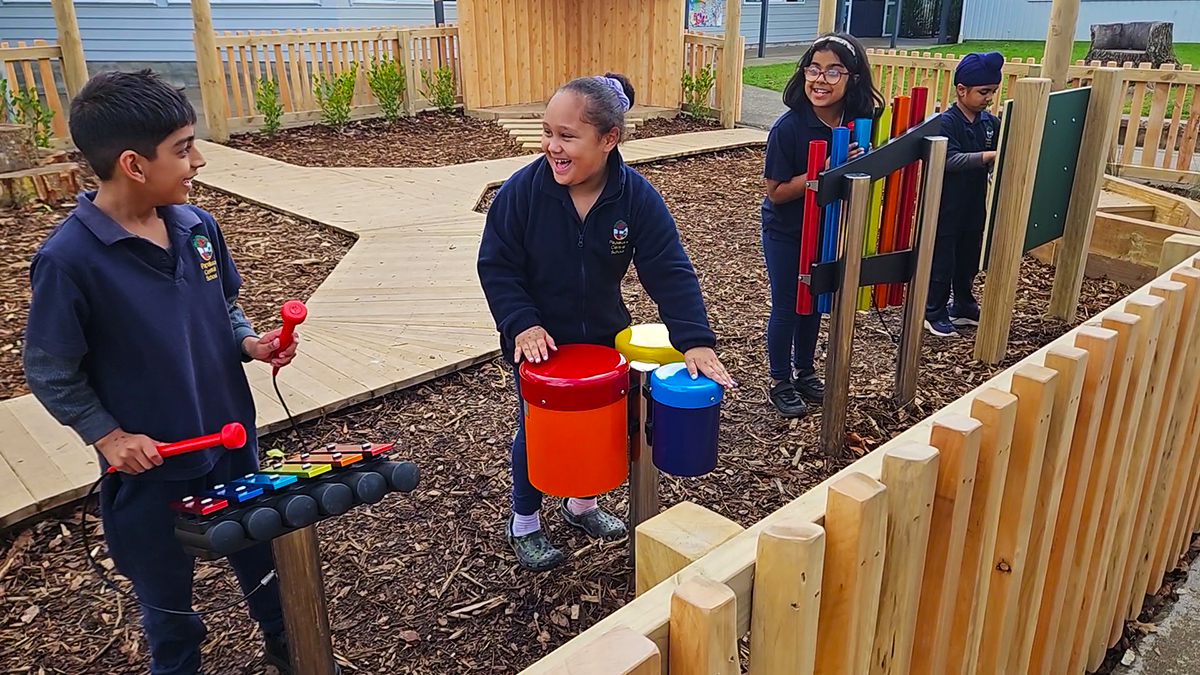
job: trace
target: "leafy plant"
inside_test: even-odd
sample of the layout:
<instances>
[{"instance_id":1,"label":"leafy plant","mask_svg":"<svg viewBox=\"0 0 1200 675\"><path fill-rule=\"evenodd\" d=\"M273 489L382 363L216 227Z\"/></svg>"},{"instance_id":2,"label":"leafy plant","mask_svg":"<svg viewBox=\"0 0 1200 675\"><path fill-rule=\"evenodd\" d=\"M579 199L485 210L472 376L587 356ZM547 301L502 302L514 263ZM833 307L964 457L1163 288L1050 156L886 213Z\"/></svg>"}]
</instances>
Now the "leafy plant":
<instances>
[{"instance_id":1,"label":"leafy plant","mask_svg":"<svg viewBox=\"0 0 1200 675\"><path fill-rule=\"evenodd\" d=\"M444 113L452 112L457 103L457 98L453 70L448 67L443 67L436 70L431 78L429 71L421 71L426 86L425 95L438 110Z\"/></svg>"},{"instance_id":2,"label":"leafy plant","mask_svg":"<svg viewBox=\"0 0 1200 675\"><path fill-rule=\"evenodd\" d=\"M39 97L35 88L28 88L11 96L15 122L32 127L36 144L41 147L49 147L52 136L51 121L54 113ZM10 104L6 103L6 107Z\"/></svg>"},{"instance_id":3,"label":"leafy plant","mask_svg":"<svg viewBox=\"0 0 1200 675\"><path fill-rule=\"evenodd\" d=\"M323 74L319 74L314 92L321 111L321 118L324 123L338 130L342 129L350 119L351 106L356 86L358 70L358 63L354 62L347 71L340 72L328 77Z\"/></svg>"},{"instance_id":4,"label":"leafy plant","mask_svg":"<svg viewBox=\"0 0 1200 675\"><path fill-rule=\"evenodd\" d=\"M14 104L8 86L7 78L0 76L0 122L15 122L15 113Z\"/></svg>"},{"instance_id":5,"label":"leafy plant","mask_svg":"<svg viewBox=\"0 0 1200 675\"><path fill-rule=\"evenodd\" d=\"M710 94L715 84L715 70L713 64L706 65L694 76L684 68L682 76L682 86L684 95L683 110L686 114L701 118L710 116L711 112L708 102Z\"/></svg>"},{"instance_id":6,"label":"leafy plant","mask_svg":"<svg viewBox=\"0 0 1200 675\"><path fill-rule=\"evenodd\" d=\"M279 98L278 84L264 76L260 79L255 91L255 109L264 116L263 131L269 135L274 134L280 127L283 108Z\"/></svg>"},{"instance_id":7,"label":"leafy plant","mask_svg":"<svg viewBox=\"0 0 1200 675\"><path fill-rule=\"evenodd\" d=\"M379 104L385 118L390 122L400 118L403 107L403 96L406 85L406 76L404 70L395 59L386 58L381 60L373 62L367 73L367 81L372 92Z\"/></svg>"}]
</instances>

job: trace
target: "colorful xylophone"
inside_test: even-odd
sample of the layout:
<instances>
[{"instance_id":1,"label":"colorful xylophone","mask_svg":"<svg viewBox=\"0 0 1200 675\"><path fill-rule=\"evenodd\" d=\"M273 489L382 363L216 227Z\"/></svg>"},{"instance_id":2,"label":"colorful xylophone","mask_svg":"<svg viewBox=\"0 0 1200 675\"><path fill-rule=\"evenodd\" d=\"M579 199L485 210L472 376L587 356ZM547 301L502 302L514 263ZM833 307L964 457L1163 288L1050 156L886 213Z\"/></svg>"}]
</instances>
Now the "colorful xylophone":
<instances>
[{"instance_id":1,"label":"colorful xylophone","mask_svg":"<svg viewBox=\"0 0 1200 675\"><path fill-rule=\"evenodd\" d=\"M284 459L272 459L262 471L249 474L196 495L188 496L172 505L177 512L176 535L188 553L204 560L216 559L302 528L329 517L344 514L356 505L377 503L389 492L411 492L419 482L419 469L409 461L394 461L386 455L393 447L392 443L351 445L329 443L317 452L303 452Z\"/></svg>"}]
</instances>

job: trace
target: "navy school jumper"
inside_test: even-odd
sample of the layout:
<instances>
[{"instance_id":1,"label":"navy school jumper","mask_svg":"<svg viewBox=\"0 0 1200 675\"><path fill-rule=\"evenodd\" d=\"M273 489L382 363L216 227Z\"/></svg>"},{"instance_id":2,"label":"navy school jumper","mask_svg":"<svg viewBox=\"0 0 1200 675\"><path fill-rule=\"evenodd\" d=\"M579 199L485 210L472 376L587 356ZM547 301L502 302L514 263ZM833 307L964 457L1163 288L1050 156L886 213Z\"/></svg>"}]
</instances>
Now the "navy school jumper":
<instances>
[{"instance_id":1,"label":"navy school jumper","mask_svg":"<svg viewBox=\"0 0 1200 675\"><path fill-rule=\"evenodd\" d=\"M76 210L51 233L31 261L32 296L27 327L24 361L31 391L60 423L70 426L89 444L118 427L165 443L216 432L226 423L238 420L247 430L248 442L242 449L211 448L164 459L163 464L136 476L118 473L105 479L99 492L108 548L119 571L131 581L141 601L174 610L190 610L194 559L183 552L174 535L174 516L168 503L257 469L254 401L245 375L240 340L253 333L236 302L241 283L218 225L209 213L190 205L160 207L170 241L170 251L128 232L93 204L95 193L81 194ZM150 649L152 674L198 673L205 628L199 617L178 616L141 608ZM273 567L269 546L263 544L228 557L244 592L254 587ZM251 597L249 611L266 632L278 634L284 629L274 582ZM101 471L108 466L100 455Z\"/></svg>"},{"instance_id":2,"label":"navy school jumper","mask_svg":"<svg viewBox=\"0 0 1200 675\"><path fill-rule=\"evenodd\" d=\"M675 224L662 198L643 176L624 164L617 148L608 155L606 186L585 219L580 219L566 187L556 182L544 154L513 174L501 187L489 209L479 251L477 271L498 330L503 357L512 364L515 336L539 324L559 345L584 343L613 346L617 333L630 325L631 318L619 290L631 261L669 332L672 345L682 353L696 347L715 347L716 336L709 326L697 276L682 246ZM512 447L513 498L515 511L528 516L539 509L542 495L528 483L523 425L518 411L518 431Z\"/></svg>"},{"instance_id":3,"label":"navy school jumper","mask_svg":"<svg viewBox=\"0 0 1200 675\"><path fill-rule=\"evenodd\" d=\"M953 290L954 303L972 307L976 302L971 289L978 271L985 224L989 174L992 165L983 163L982 152L997 150L999 119L985 111L977 114L975 120L970 121L956 104L940 114L941 132L948 140L946 164L926 311L927 320L949 319L947 306Z\"/></svg>"}]
</instances>

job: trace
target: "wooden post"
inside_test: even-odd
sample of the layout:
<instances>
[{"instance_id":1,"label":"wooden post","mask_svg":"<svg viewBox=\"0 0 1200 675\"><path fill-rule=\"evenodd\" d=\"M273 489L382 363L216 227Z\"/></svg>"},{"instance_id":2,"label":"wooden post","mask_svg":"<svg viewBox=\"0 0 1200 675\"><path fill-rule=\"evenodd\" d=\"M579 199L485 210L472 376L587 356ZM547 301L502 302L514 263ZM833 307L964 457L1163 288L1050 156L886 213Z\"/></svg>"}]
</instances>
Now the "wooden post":
<instances>
[{"instance_id":1,"label":"wooden post","mask_svg":"<svg viewBox=\"0 0 1200 675\"><path fill-rule=\"evenodd\" d=\"M272 539L275 563L278 574L279 590L293 668L296 675L334 675L334 664L330 628L321 571L320 554L315 524Z\"/></svg>"},{"instance_id":2,"label":"wooden post","mask_svg":"<svg viewBox=\"0 0 1200 675\"><path fill-rule=\"evenodd\" d=\"M557 675L661 675L661 656L657 646L653 641L627 627L620 627L604 635L567 659L561 667L554 671Z\"/></svg>"},{"instance_id":3,"label":"wooden post","mask_svg":"<svg viewBox=\"0 0 1200 675\"><path fill-rule=\"evenodd\" d=\"M421 82L422 73L412 54L412 40L410 30L403 27L398 33L398 46L397 57L406 74L404 102L404 108L407 115L414 116L420 111L416 105L419 98L418 87ZM480 58L477 55L470 58Z\"/></svg>"},{"instance_id":4,"label":"wooden post","mask_svg":"<svg viewBox=\"0 0 1200 675\"><path fill-rule=\"evenodd\" d=\"M225 115L222 67L220 56L217 50L209 0L192 0L191 4L194 26L194 47L202 97L204 114L209 136L214 142L221 143L229 139L228 120Z\"/></svg>"},{"instance_id":5,"label":"wooden post","mask_svg":"<svg viewBox=\"0 0 1200 675\"><path fill-rule=\"evenodd\" d=\"M1018 276L1023 255L1023 248L1048 104L1050 81L1044 78L1021 78L1011 88L1013 102L1010 136L1021 141L1007 144L999 193L993 207L996 213L991 241L990 257L983 294L982 311L973 354L977 360L990 364L998 364L1005 355L1011 325Z\"/></svg>"},{"instance_id":6,"label":"wooden post","mask_svg":"<svg viewBox=\"0 0 1200 675\"><path fill-rule=\"evenodd\" d=\"M1080 0L1053 0L1050 12L1050 17L1042 65L1042 74L1052 80L1052 91L1063 90L1066 86L1068 70L1072 61L1071 57L1079 11Z\"/></svg>"},{"instance_id":7,"label":"wooden post","mask_svg":"<svg viewBox=\"0 0 1200 675\"><path fill-rule=\"evenodd\" d=\"M884 485L863 473L851 473L828 485L825 521L826 537L826 561L821 593L822 597L818 632L816 673L831 675L867 675L877 621L886 545L888 494Z\"/></svg>"},{"instance_id":8,"label":"wooden post","mask_svg":"<svg viewBox=\"0 0 1200 675\"><path fill-rule=\"evenodd\" d=\"M817 31L817 36L821 36L829 33L834 32L836 23L838 0L819 0Z\"/></svg>"},{"instance_id":9,"label":"wooden post","mask_svg":"<svg viewBox=\"0 0 1200 675\"><path fill-rule=\"evenodd\" d=\"M1187 434L1182 440L1183 446L1188 452L1192 453L1190 473L1180 478L1186 478L1180 496L1181 511L1174 520L1175 531L1172 535L1168 550L1169 560L1172 564L1189 549L1193 523L1192 516L1197 490L1200 485L1200 452L1197 448L1197 433L1200 428L1196 423L1197 419L1195 413L1186 416L1186 424L1181 420L1180 434ZM1197 267L1187 266L1173 273L1172 278L1182 281L1184 276L1191 276L1198 272ZM1199 399L1193 406L1200 403Z\"/></svg>"},{"instance_id":10,"label":"wooden post","mask_svg":"<svg viewBox=\"0 0 1200 675\"><path fill-rule=\"evenodd\" d=\"M634 533L636 550L635 579L636 594L640 595L743 531L740 525L698 504L683 501L638 525Z\"/></svg>"},{"instance_id":11,"label":"wooden post","mask_svg":"<svg viewBox=\"0 0 1200 675\"><path fill-rule=\"evenodd\" d=\"M723 48L721 65L723 84L720 105L721 124L725 128L733 128L736 122L736 115L742 93L741 56L742 43L740 39L740 19L742 2L726 2L725 7Z\"/></svg>"},{"instance_id":12,"label":"wooden post","mask_svg":"<svg viewBox=\"0 0 1200 675\"><path fill-rule=\"evenodd\" d=\"M960 580L972 498L974 491L982 428L979 421L969 417L953 414L934 421L930 434L930 444L939 450L939 469L916 625L920 627L915 636L911 659L911 671L917 673L946 673L946 659L953 623L954 606Z\"/></svg>"},{"instance_id":13,"label":"wooden post","mask_svg":"<svg viewBox=\"0 0 1200 675\"><path fill-rule=\"evenodd\" d=\"M73 0L51 0L57 34L57 42L62 52L62 70L68 98L72 98L79 93L89 77Z\"/></svg>"},{"instance_id":14,"label":"wooden post","mask_svg":"<svg viewBox=\"0 0 1200 675\"><path fill-rule=\"evenodd\" d=\"M1158 275L1162 275L1184 261L1200 252L1200 236L1181 234L1172 234L1164 240L1158 268Z\"/></svg>"},{"instance_id":15,"label":"wooden post","mask_svg":"<svg viewBox=\"0 0 1200 675\"><path fill-rule=\"evenodd\" d=\"M635 533L641 523L659 514L660 506L658 470L652 460L652 448L646 433L646 421L651 402L644 394L644 386L648 381L648 374L658 365L634 361L629 364L630 385L628 394L630 426L632 430L629 441L629 519L628 530ZM637 570L637 536L628 537L627 545L631 565Z\"/></svg>"},{"instance_id":16,"label":"wooden post","mask_svg":"<svg viewBox=\"0 0 1200 675\"><path fill-rule=\"evenodd\" d=\"M1050 300L1049 315L1073 323L1077 311L1080 291L1091 243L1096 211L1107 164L1108 142L1113 136L1123 105L1123 70L1112 68L1099 68L1095 72L1088 103L1081 144L1064 224L1063 237L1056 250L1055 273ZM1069 1L1077 6L1079 0L1055 0L1054 9Z\"/></svg>"},{"instance_id":17,"label":"wooden post","mask_svg":"<svg viewBox=\"0 0 1200 675\"><path fill-rule=\"evenodd\" d=\"M982 424L983 429L960 577L960 588L955 600L953 632L947 656L946 673L974 673L987 604L981 600L987 597L992 571L991 554L994 547L1010 456L1017 405L1017 398L1008 392L992 387L981 392L971 403L971 416Z\"/></svg>"},{"instance_id":18,"label":"wooden post","mask_svg":"<svg viewBox=\"0 0 1200 675\"><path fill-rule=\"evenodd\" d=\"M909 444L887 451L883 458L881 481L887 488L888 500L887 539L878 616L869 672L875 675L905 675L909 673L917 617L939 469L939 454L937 448L929 445Z\"/></svg>"},{"instance_id":19,"label":"wooden post","mask_svg":"<svg viewBox=\"0 0 1200 675\"><path fill-rule=\"evenodd\" d=\"M695 576L674 589L671 601L669 632L669 675L737 675L741 672L738 646L736 594L727 586L702 576Z\"/></svg>"},{"instance_id":20,"label":"wooden post","mask_svg":"<svg viewBox=\"0 0 1200 675\"><path fill-rule=\"evenodd\" d=\"M1075 345L1088 353L1088 361L1072 435L1069 456L1060 499L1060 514L1055 524L1045 583L1039 607L1030 670L1031 675L1049 675L1055 647L1063 608L1087 485L1092 469L1096 440L1117 342L1117 334L1113 331L1094 326L1083 326L1075 336Z\"/></svg>"},{"instance_id":21,"label":"wooden post","mask_svg":"<svg viewBox=\"0 0 1200 675\"><path fill-rule=\"evenodd\" d=\"M986 615L977 665L979 674L992 673L999 675L1007 672L1008 655L1014 650L1014 639L1017 629L1019 592L1026 573L1030 538L1055 393L1059 385L1057 373L1041 366L1025 364L1012 374L1011 391L1018 399L1015 427L1021 433L1014 433L1008 475L1005 485L997 536L991 559L992 575L987 596L979 596L980 602L986 597Z\"/></svg>"},{"instance_id":22,"label":"wooden post","mask_svg":"<svg viewBox=\"0 0 1200 675\"><path fill-rule=\"evenodd\" d=\"M825 547L825 533L820 526L805 522L785 522L768 527L759 535L756 556L751 618L750 675L811 675L815 667L817 636Z\"/></svg>"},{"instance_id":23,"label":"wooden post","mask_svg":"<svg viewBox=\"0 0 1200 675\"><path fill-rule=\"evenodd\" d=\"M1054 534L1060 518L1060 508L1070 449L1083 388L1089 352L1079 348L1065 345L1051 348L1046 354L1044 366L1057 373L1057 384L1035 502L1035 509L1026 558L1026 569L1021 582L1017 607L1017 622L1016 639L1009 653L1007 672L1027 673L1032 659L1040 603L1043 597Z\"/></svg>"}]
</instances>

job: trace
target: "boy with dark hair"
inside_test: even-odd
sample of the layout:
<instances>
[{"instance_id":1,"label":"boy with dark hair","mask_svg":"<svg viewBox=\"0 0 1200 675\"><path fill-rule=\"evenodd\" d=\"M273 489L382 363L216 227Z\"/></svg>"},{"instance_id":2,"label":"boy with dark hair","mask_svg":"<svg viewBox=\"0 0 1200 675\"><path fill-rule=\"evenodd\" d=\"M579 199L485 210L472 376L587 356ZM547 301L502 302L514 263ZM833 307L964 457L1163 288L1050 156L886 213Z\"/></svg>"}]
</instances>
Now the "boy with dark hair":
<instances>
[{"instance_id":1,"label":"boy with dark hair","mask_svg":"<svg viewBox=\"0 0 1200 675\"><path fill-rule=\"evenodd\" d=\"M69 124L73 140L101 181L98 191L81 194L73 213L52 231L33 258L30 272L32 289L23 360L29 388L50 413L98 451L102 471L114 466L119 472L101 482L100 509L109 551L119 571L130 580L140 602L153 675L197 674L206 626L191 609L194 559L176 542L171 502L258 469L255 407L242 362L257 360L283 367L293 359L296 345L278 353L278 329L258 337L237 302L241 280L213 216L187 203L193 177L206 163L194 144L195 111L183 94L147 70L136 73L107 72L91 78L71 104ZM248 599L249 611L264 631L266 658L284 673L291 672L270 546L264 543L228 557L244 594L258 588ZM217 447L163 459L156 450L158 444L216 432L235 420L247 428L247 445L235 451Z\"/></svg>"},{"instance_id":2,"label":"boy with dark hair","mask_svg":"<svg viewBox=\"0 0 1200 675\"><path fill-rule=\"evenodd\" d=\"M946 164L924 325L934 336L947 337L958 335L956 327L978 325L980 309L971 289L978 272L985 224L989 173L997 155L998 118L987 112L1001 83L1004 58L999 52L967 54L955 69L956 102L941 114L941 131L948 139ZM953 290L953 303L948 305Z\"/></svg>"}]
</instances>

